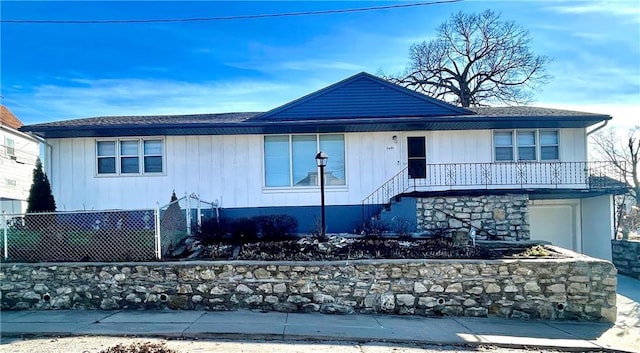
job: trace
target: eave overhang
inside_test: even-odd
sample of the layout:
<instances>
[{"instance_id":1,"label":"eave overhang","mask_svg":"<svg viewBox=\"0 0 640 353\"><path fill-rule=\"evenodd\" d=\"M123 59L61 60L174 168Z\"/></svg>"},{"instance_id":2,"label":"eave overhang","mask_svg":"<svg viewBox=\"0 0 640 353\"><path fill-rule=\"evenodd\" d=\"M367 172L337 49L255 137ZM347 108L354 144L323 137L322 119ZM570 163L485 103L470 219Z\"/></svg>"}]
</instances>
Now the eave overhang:
<instances>
[{"instance_id":1,"label":"eave overhang","mask_svg":"<svg viewBox=\"0 0 640 353\"><path fill-rule=\"evenodd\" d=\"M585 128L603 121L610 120L610 116L593 114L584 116L488 116L477 115L434 117L354 118L317 120L262 121L249 119L239 122L211 123L166 123L158 124L78 125L59 125L53 126L39 125L23 126L20 130L44 138L105 137L130 136L217 135L278 134L301 133L338 133L361 132L463 130L554 128Z\"/></svg>"}]
</instances>

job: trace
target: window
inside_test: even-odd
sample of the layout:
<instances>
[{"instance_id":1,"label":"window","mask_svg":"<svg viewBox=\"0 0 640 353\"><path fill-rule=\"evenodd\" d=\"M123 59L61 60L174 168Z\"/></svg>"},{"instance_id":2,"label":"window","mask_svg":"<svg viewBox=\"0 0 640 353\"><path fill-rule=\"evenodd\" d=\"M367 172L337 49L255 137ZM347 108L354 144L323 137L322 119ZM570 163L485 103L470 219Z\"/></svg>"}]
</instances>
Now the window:
<instances>
[{"instance_id":1,"label":"window","mask_svg":"<svg viewBox=\"0 0 640 353\"><path fill-rule=\"evenodd\" d=\"M494 132L495 157L495 161L513 161L513 137L512 132Z\"/></svg>"},{"instance_id":2,"label":"window","mask_svg":"<svg viewBox=\"0 0 640 353\"><path fill-rule=\"evenodd\" d=\"M540 154L541 160L559 160L559 146L558 131L540 131Z\"/></svg>"},{"instance_id":3,"label":"window","mask_svg":"<svg viewBox=\"0 0 640 353\"><path fill-rule=\"evenodd\" d=\"M495 161L546 161L559 160L559 134L557 130L512 130L510 131L494 131L493 137L494 145Z\"/></svg>"},{"instance_id":4,"label":"window","mask_svg":"<svg viewBox=\"0 0 640 353\"><path fill-rule=\"evenodd\" d=\"M319 185L318 168L314 157L321 150L329 156L328 164L325 168L325 185L345 185L345 168L344 135L338 134L329 134L327 135L276 135L264 137L265 187L282 187L315 186Z\"/></svg>"},{"instance_id":5,"label":"window","mask_svg":"<svg viewBox=\"0 0 640 353\"><path fill-rule=\"evenodd\" d=\"M517 138L518 154L518 160L532 161L536 161L536 135L535 131L516 131Z\"/></svg>"},{"instance_id":6,"label":"window","mask_svg":"<svg viewBox=\"0 0 640 353\"><path fill-rule=\"evenodd\" d=\"M163 173L163 139L121 139L123 140L96 141L97 163L97 175L131 175Z\"/></svg>"},{"instance_id":7,"label":"window","mask_svg":"<svg viewBox=\"0 0 640 353\"><path fill-rule=\"evenodd\" d=\"M407 137L407 146L408 168L408 173L410 179L426 178L426 152L425 137Z\"/></svg>"},{"instance_id":8,"label":"window","mask_svg":"<svg viewBox=\"0 0 640 353\"><path fill-rule=\"evenodd\" d=\"M116 141L97 141L97 162L98 174L116 174L115 161L116 149L115 147Z\"/></svg>"},{"instance_id":9,"label":"window","mask_svg":"<svg viewBox=\"0 0 640 353\"><path fill-rule=\"evenodd\" d=\"M5 150L7 155L10 156L15 156L15 141L12 139L7 137L6 139Z\"/></svg>"},{"instance_id":10,"label":"window","mask_svg":"<svg viewBox=\"0 0 640 353\"><path fill-rule=\"evenodd\" d=\"M16 187L17 183L16 180L12 179L5 179L6 183L7 186L10 187Z\"/></svg>"}]
</instances>

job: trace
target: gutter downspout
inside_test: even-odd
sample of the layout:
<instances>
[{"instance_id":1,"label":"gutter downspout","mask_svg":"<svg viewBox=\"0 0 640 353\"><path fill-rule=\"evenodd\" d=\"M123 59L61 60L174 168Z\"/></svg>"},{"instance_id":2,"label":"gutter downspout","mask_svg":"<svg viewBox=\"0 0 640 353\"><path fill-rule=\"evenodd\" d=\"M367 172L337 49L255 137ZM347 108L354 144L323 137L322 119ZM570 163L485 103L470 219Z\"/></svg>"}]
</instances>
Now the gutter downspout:
<instances>
[{"instance_id":1,"label":"gutter downspout","mask_svg":"<svg viewBox=\"0 0 640 353\"><path fill-rule=\"evenodd\" d=\"M46 139L36 135L30 132L26 134L37 140L41 143L45 145L45 156L44 154L45 161L43 161L47 176L49 178L49 182L52 183L51 176L52 178L51 171L51 159L53 147L46 140Z\"/></svg>"},{"instance_id":2,"label":"gutter downspout","mask_svg":"<svg viewBox=\"0 0 640 353\"><path fill-rule=\"evenodd\" d=\"M605 120L603 125L600 126L586 133L587 137L592 134L598 131L607 126L609 120Z\"/></svg>"}]
</instances>

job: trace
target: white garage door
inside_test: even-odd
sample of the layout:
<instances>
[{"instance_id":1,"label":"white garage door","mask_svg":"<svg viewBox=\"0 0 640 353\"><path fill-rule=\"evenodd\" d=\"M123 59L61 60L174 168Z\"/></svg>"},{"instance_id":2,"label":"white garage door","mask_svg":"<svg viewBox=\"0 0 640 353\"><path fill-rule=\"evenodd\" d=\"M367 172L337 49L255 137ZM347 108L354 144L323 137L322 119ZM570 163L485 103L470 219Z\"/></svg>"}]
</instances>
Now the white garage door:
<instances>
[{"instance_id":1,"label":"white garage door","mask_svg":"<svg viewBox=\"0 0 640 353\"><path fill-rule=\"evenodd\" d=\"M575 206L569 205L529 205L530 236L532 240L543 240L551 242L554 245L575 251L581 251L577 247L577 240L575 223Z\"/></svg>"}]
</instances>

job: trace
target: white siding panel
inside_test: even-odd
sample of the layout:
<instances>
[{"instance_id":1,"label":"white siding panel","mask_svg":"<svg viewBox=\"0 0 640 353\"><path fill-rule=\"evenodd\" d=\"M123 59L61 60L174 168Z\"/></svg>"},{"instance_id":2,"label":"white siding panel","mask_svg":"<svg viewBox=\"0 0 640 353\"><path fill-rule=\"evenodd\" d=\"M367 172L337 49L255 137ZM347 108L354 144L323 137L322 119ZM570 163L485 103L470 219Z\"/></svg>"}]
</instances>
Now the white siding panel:
<instances>
[{"instance_id":1,"label":"white siding panel","mask_svg":"<svg viewBox=\"0 0 640 353\"><path fill-rule=\"evenodd\" d=\"M586 145L586 136L585 129L560 129L560 149L561 161L566 162L583 162L587 160Z\"/></svg>"},{"instance_id":2,"label":"white siding panel","mask_svg":"<svg viewBox=\"0 0 640 353\"><path fill-rule=\"evenodd\" d=\"M582 223L584 232L583 235L583 251L586 255L611 261L612 257L611 250L611 240L614 234L614 222L613 217L614 207L612 195L605 195L597 197L582 199Z\"/></svg>"},{"instance_id":3,"label":"white siding panel","mask_svg":"<svg viewBox=\"0 0 640 353\"><path fill-rule=\"evenodd\" d=\"M430 132L427 137L428 141L427 159L428 163L436 164L445 163L470 163L491 162L493 158L492 155L492 135L490 130L479 130L477 131L438 131Z\"/></svg>"},{"instance_id":4,"label":"white siding panel","mask_svg":"<svg viewBox=\"0 0 640 353\"><path fill-rule=\"evenodd\" d=\"M212 201L219 199L222 207L253 207L317 205L320 198L319 188L292 188L281 190L264 188L263 140L261 135L239 135L235 136L165 136L165 176L118 176L108 177L95 175L95 139L53 139L48 142L52 145L51 166L53 171L52 186L57 203L68 210L85 208L92 209L155 207L156 202L166 205L173 189L179 197L194 192L200 195L203 200ZM462 163L491 162L493 158L491 130L476 131L440 131L353 133L345 135L346 186L326 187L326 200L328 205L357 205L367 196L406 166L406 136L425 136L427 145L427 163ZM576 160L582 161L586 158L584 129L567 129L561 131L561 153L563 161ZM397 143L392 137L397 135Z\"/></svg>"}]
</instances>

